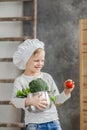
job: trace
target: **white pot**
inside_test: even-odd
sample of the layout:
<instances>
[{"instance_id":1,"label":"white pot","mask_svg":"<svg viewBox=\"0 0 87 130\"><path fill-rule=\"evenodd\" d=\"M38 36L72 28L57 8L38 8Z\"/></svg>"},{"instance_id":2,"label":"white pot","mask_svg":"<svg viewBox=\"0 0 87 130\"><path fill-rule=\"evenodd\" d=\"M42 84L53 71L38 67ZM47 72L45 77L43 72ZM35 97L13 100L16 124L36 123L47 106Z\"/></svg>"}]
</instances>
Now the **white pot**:
<instances>
[{"instance_id":1,"label":"white pot","mask_svg":"<svg viewBox=\"0 0 87 130\"><path fill-rule=\"evenodd\" d=\"M40 110L34 106L31 105L28 109L30 111L35 112L39 112L44 111L48 109L50 109L51 105L50 98L47 91L39 91L41 92L31 93L26 97L31 97L37 95L37 94L41 94L41 97L39 98L43 98L47 100L47 104L48 104L46 108L41 110Z\"/></svg>"}]
</instances>

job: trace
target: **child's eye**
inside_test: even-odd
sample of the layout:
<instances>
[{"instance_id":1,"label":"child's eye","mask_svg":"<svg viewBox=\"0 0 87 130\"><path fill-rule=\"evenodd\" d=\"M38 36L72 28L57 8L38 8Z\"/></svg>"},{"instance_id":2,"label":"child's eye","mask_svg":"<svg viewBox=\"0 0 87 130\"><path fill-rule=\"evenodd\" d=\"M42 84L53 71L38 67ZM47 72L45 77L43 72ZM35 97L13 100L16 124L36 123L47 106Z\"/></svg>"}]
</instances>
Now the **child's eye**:
<instances>
[{"instance_id":1,"label":"child's eye","mask_svg":"<svg viewBox=\"0 0 87 130\"><path fill-rule=\"evenodd\" d=\"M35 62L39 62L39 60L34 60Z\"/></svg>"},{"instance_id":2,"label":"child's eye","mask_svg":"<svg viewBox=\"0 0 87 130\"><path fill-rule=\"evenodd\" d=\"M34 60L34 62L40 62L40 60ZM41 62L44 62L46 60L41 60Z\"/></svg>"}]
</instances>

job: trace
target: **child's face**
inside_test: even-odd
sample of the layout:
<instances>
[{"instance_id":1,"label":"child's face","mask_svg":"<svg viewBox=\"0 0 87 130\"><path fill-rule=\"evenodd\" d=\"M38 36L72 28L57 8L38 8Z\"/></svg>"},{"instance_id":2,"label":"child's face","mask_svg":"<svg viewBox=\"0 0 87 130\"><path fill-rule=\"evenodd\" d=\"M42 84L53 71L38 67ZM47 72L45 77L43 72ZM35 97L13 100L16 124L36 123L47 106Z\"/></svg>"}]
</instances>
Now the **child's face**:
<instances>
[{"instance_id":1,"label":"child's face","mask_svg":"<svg viewBox=\"0 0 87 130\"><path fill-rule=\"evenodd\" d=\"M28 61L26 65L26 70L31 74L35 74L40 72L44 65L45 57L45 51L43 50L39 51L41 52L36 53L33 55L31 57Z\"/></svg>"}]
</instances>

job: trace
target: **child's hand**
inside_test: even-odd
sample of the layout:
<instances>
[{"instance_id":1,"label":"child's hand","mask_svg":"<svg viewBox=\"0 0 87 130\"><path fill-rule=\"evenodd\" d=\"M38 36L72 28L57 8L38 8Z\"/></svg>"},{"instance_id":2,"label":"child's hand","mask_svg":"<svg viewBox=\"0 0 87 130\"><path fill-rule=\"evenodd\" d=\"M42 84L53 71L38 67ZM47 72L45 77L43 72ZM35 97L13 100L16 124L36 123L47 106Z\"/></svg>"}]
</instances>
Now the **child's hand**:
<instances>
[{"instance_id":1,"label":"child's hand","mask_svg":"<svg viewBox=\"0 0 87 130\"><path fill-rule=\"evenodd\" d=\"M73 90L75 86L75 85L74 81L70 79L69 79L64 82L65 90L64 90L66 95L71 93Z\"/></svg>"},{"instance_id":2,"label":"child's hand","mask_svg":"<svg viewBox=\"0 0 87 130\"><path fill-rule=\"evenodd\" d=\"M39 95L32 96L31 98L27 98L25 102L25 105L26 103L28 107L28 105L32 105L36 107L41 110L45 109L46 108L48 104L47 105L47 100L43 98L41 98L41 94L37 94Z\"/></svg>"}]
</instances>

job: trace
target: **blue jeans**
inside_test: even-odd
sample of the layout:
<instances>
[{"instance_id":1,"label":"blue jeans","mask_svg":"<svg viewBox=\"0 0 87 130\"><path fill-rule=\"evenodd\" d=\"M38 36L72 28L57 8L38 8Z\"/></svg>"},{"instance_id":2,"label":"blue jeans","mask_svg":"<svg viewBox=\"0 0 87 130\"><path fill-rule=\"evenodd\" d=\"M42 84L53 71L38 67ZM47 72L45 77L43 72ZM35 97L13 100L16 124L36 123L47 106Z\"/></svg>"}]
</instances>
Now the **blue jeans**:
<instances>
[{"instance_id":1,"label":"blue jeans","mask_svg":"<svg viewBox=\"0 0 87 130\"><path fill-rule=\"evenodd\" d=\"M29 123L26 128L28 129L26 130L62 130L59 122L57 121L53 121L49 122L40 124L30 123Z\"/></svg>"}]
</instances>

